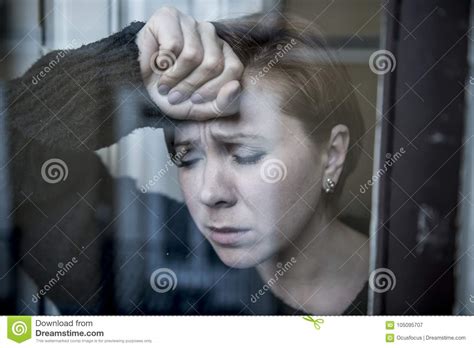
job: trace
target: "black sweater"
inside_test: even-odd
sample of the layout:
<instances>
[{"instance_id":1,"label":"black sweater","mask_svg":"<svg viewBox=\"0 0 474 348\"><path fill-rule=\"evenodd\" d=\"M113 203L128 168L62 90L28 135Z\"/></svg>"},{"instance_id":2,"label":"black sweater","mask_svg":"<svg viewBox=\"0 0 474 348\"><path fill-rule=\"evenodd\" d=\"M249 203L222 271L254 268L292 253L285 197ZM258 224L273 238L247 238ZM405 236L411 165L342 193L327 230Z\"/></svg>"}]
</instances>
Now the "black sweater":
<instances>
[{"instance_id":1,"label":"black sweater","mask_svg":"<svg viewBox=\"0 0 474 348\"><path fill-rule=\"evenodd\" d=\"M249 297L263 285L253 270L233 270L224 266L198 232L184 205L161 195L139 192L130 178L113 179L94 151L117 142L120 138L141 127L164 127L172 124L149 99L141 78L135 37L144 23L133 23L120 32L102 40L71 51L54 51L38 60L22 77L5 83L1 90L4 103L1 116L2 136L0 150L7 149L7 156L0 157L3 182L0 187L1 198L11 197L9 216L1 225L10 227L9 249L14 251L2 280L13 283L11 275L21 266L44 292L39 297L49 296L64 314L158 313L163 314L271 314L280 313L284 306L270 294L254 305ZM165 293L156 293L150 285L150 276L156 268L170 267L177 275L177 288ZM63 160L63 179L56 183L47 182L55 179L54 174L43 171L45 162ZM77 261L68 272L58 277L58 270L75 257ZM10 292L15 292L15 286L9 283Z\"/></svg>"},{"instance_id":2,"label":"black sweater","mask_svg":"<svg viewBox=\"0 0 474 348\"><path fill-rule=\"evenodd\" d=\"M7 136L2 138L2 147L9 150L2 166L2 172L8 171L9 182L2 185L2 197L12 196L10 226L14 229L17 251L12 264L12 273L20 264L41 288L57 277L58 263L67 264L74 256L80 261L46 293L64 312L101 312L105 298L117 293L109 282L117 282L115 267L122 265L131 255L117 255L120 241L115 240L117 231L125 225L139 234L141 229L148 228L146 214L141 214L135 226L128 220L134 214L148 208L149 202L166 207L166 215L172 216L178 212L182 220L189 220L182 204L156 194L144 194L138 191L131 179L113 179L94 151L114 143L137 128L161 126L163 116L148 98L141 78L135 37L144 23L133 23L122 31L102 40L71 51L54 51L41 58L21 77L8 82L2 89L5 108L2 115ZM42 172L43 165L50 159L63 161L67 175L64 181L49 183L45 178L54 180L55 173ZM128 246L135 251L143 238L134 238ZM178 232L177 220L169 221L163 217L169 228ZM132 103L139 112L132 110Z\"/></svg>"}]
</instances>

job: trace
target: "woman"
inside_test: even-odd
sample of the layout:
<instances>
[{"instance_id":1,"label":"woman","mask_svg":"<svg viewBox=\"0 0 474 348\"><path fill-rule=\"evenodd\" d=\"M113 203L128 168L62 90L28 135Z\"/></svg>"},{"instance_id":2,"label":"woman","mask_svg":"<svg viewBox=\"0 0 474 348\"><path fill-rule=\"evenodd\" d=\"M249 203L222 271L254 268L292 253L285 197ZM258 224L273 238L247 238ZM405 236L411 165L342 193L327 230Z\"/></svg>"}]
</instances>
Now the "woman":
<instances>
[{"instance_id":1,"label":"woman","mask_svg":"<svg viewBox=\"0 0 474 348\"><path fill-rule=\"evenodd\" d=\"M357 163L356 143L362 135L362 121L347 73L329 54L317 33L309 28L310 23L293 18L266 14L247 17L215 24L219 36L230 45L244 65L239 113L231 117L203 122L182 122L176 127L172 147L179 170L180 184L189 210L199 229L212 245L222 261L230 267L243 268L256 267L264 283L273 279L283 264L287 264L291 259L291 269L272 284L271 291L286 304L306 313L341 314L364 287L368 277L369 247L367 237L339 221L338 217L342 211L337 208L337 200L341 194L345 179Z\"/></svg>"},{"instance_id":2,"label":"woman","mask_svg":"<svg viewBox=\"0 0 474 348\"><path fill-rule=\"evenodd\" d=\"M256 22L254 17L221 24L200 23L172 8L161 8L146 24L134 23L115 35L62 55L52 69L48 63L59 53L53 52L40 59L21 77L5 84L2 90L6 97L4 146L9 146L9 155L1 166L9 170L12 186L2 186L2 196L13 196L9 223L19 232L18 260L24 268L40 287L54 277L58 264L76 257L80 260L48 295L64 313L103 313L118 310L110 303L111 269L118 260L108 254L117 235L130 224L125 211L132 217L136 208L144 213L152 211L147 203L153 195L140 193L129 180L112 178L93 151L114 143L139 127L162 127L163 113L177 120L191 120L176 125L172 130L180 167L180 179L189 209L196 223L225 264L239 268L256 266L264 282L273 274L277 262L295 261L291 269L270 289L292 308L306 312L341 313L354 298L366 280L368 252L366 238L337 221L333 210L345 176L352 170L348 165L352 152L350 138L357 140L361 125L344 72L331 63L318 66L312 59L327 55L318 49L320 41L302 31L297 35L279 22L256 26L249 37L241 32ZM285 166L284 180L275 183L261 168L272 159ZM155 205L168 207L169 214L182 220L181 206L161 196ZM270 68L262 65L274 57L275 47L286 55ZM132 103L143 106L144 113L131 112L124 106ZM142 246L128 243L125 250L133 253ZM136 222L153 221L157 215L152 213ZM296 86L302 92L286 97ZM121 296L129 296L128 291L114 290ZM125 298L126 303L139 299Z\"/></svg>"}]
</instances>

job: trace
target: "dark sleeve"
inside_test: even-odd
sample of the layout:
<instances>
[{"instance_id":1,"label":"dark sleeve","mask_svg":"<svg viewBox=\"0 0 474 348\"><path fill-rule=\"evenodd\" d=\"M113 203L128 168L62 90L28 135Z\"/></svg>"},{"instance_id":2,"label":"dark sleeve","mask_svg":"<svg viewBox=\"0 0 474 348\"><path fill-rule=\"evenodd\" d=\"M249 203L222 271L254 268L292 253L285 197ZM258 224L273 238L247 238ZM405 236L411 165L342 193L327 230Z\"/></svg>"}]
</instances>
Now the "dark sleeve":
<instances>
[{"instance_id":1,"label":"dark sleeve","mask_svg":"<svg viewBox=\"0 0 474 348\"><path fill-rule=\"evenodd\" d=\"M96 308L110 271L103 266L107 264L103 251L114 237L113 232L118 220L126 213L127 208L140 202L136 197L144 196L132 185L127 185L129 203L122 199L118 205L114 196L119 180L113 180L94 150L110 145L136 128L159 125L162 114L148 98L141 79L135 38L144 23L133 23L120 32L102 40L71 51L54 51L41 58L20 78L4 83L1 90L6 108L2 112L2 126L6 130L1 140L0 147L8 153L1 165L3 171L8 171L9 184L7 188L12 198L11 211L8 217L14 227L16 246L15 264L21 265L41 288L57 277L58 265L65 265L74 258L79 262L46 294L57 303L73 309Z\"/></svg>"},{"instance_id":2,"label":"dark sleeve","mask_svg":"<svg viewBox=\"0 0 474 348\"><path fill-rule=\"evenodd\" d=\"M67 51L54 51L41 58L21 77L7 83L7 121L12 130L23 134L27 139L31 139L50 147L58 146L77 151L90 151L115 143L118 139L136 128L155 125L156 121L153 116L160 116L159 109L153 110L153 104L149 101L142 82L138 60L138 48L135 43L136 34L143 27L143 23L136 22L117 33L100 41ZM147 106L147 113L139 112L125 115L119 112L124 104L133 101L142 109ZM128 127L113 127L120 121L119 117L124 118ZM25 144L13 144L20 147Z\"/></svg>"}]
</instances>

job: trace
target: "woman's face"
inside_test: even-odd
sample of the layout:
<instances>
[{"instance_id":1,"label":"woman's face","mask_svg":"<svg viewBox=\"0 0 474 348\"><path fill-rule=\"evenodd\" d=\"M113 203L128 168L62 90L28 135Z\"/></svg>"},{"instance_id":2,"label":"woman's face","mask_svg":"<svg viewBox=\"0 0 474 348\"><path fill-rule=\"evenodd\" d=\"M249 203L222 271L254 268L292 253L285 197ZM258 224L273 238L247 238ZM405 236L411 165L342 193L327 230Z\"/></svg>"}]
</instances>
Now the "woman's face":
<instances>
[{"instance_id":1,"label":"woman's face","mask_svg":"<svg viewBox=\"0 0 474 348\"><path fill-rule=\"evenodd\" d=\"M304 130L302 124L295 118L281 114L278 95L267 88L251 86L242 93L240 115L203 122L186 122L177 127L175 133L175 151L178 156L184 153L179 170L179 179L187 206L199 229L212 245L222 261L230 267L244 268L255 266L295 243L307 224L313 216L321 194L321 179L323 172L320 153L308 134L313 130Z\"/></svg>"}]
</instances>

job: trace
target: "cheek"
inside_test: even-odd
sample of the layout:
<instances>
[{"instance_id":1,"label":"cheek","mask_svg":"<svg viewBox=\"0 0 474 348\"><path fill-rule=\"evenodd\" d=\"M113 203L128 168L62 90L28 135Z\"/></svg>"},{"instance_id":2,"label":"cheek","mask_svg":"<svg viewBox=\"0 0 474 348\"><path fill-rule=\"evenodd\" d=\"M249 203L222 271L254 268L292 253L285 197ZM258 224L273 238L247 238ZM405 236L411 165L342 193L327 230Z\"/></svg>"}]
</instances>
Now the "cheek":
<instances>
[{"instance_id":1,"label":"cheek","mask_svg":"<svg viewBox=\"0 0 474 348\"><path fill-rule=\"evenodd\" d=\"M188 171L184 169L178 169L178 177L181 190L186 204L188 209L193 217L195 219L197 212L198 207L199 209L198 200L198 192L199 186L197 173Z\"/></svg>"},{"instance_id":2,"label":"cheek","mask_svg":"<svg viewBox=\"0 0 474 348\"><path fill-rule=\"evenodd\" d=\"M305 226L314 215L321 198L321 170L319 164L311 161L315 155L309 155L295 158L289 162L291 166L289 169L288 180L282 190L281 196L286 198L283 204L280 208L282 214L278 224L281 230L291 239L304 229Z\"/></svg>"},{"instance_id":3,"label":"cheek","mask_svg":"<svg viewBox=\"0 0 474 348\"><path fill-rule=\"evenodd\" d=\"M268 228L276 224L280 231L282 232L290 239L299 233L312 217L316 211L317 205L321 197L321 170L319 164L314 161L314 154L301 152L299 151L299 156L295 156L298 152L294 152L292 156L280 156L281 161L284 165L283 170L285 170L280 180L271 183L263 181L261 176L264 170L258 176L252 189L252 196L255 204L264 215L259 224L263 229L279 238L284 238L278 230ZM275 173L281 173L275 170Z\"/></svg>"},{"instance_id":4,"label":"cheek","mask_svg":"<svg viewBox=\"0 0 474 348\"><path fill-rule=\"evenodd\" d=\"M312 213L320 197L319 170L316 164L309 161L306 156L282 156L274 157L264 160L258 165L241 173L237 176L236 181L241 200L246 204L256 217L256 223L266 230L280 221L295 220L305 214Z\"/></svg>"}]
</instances>

